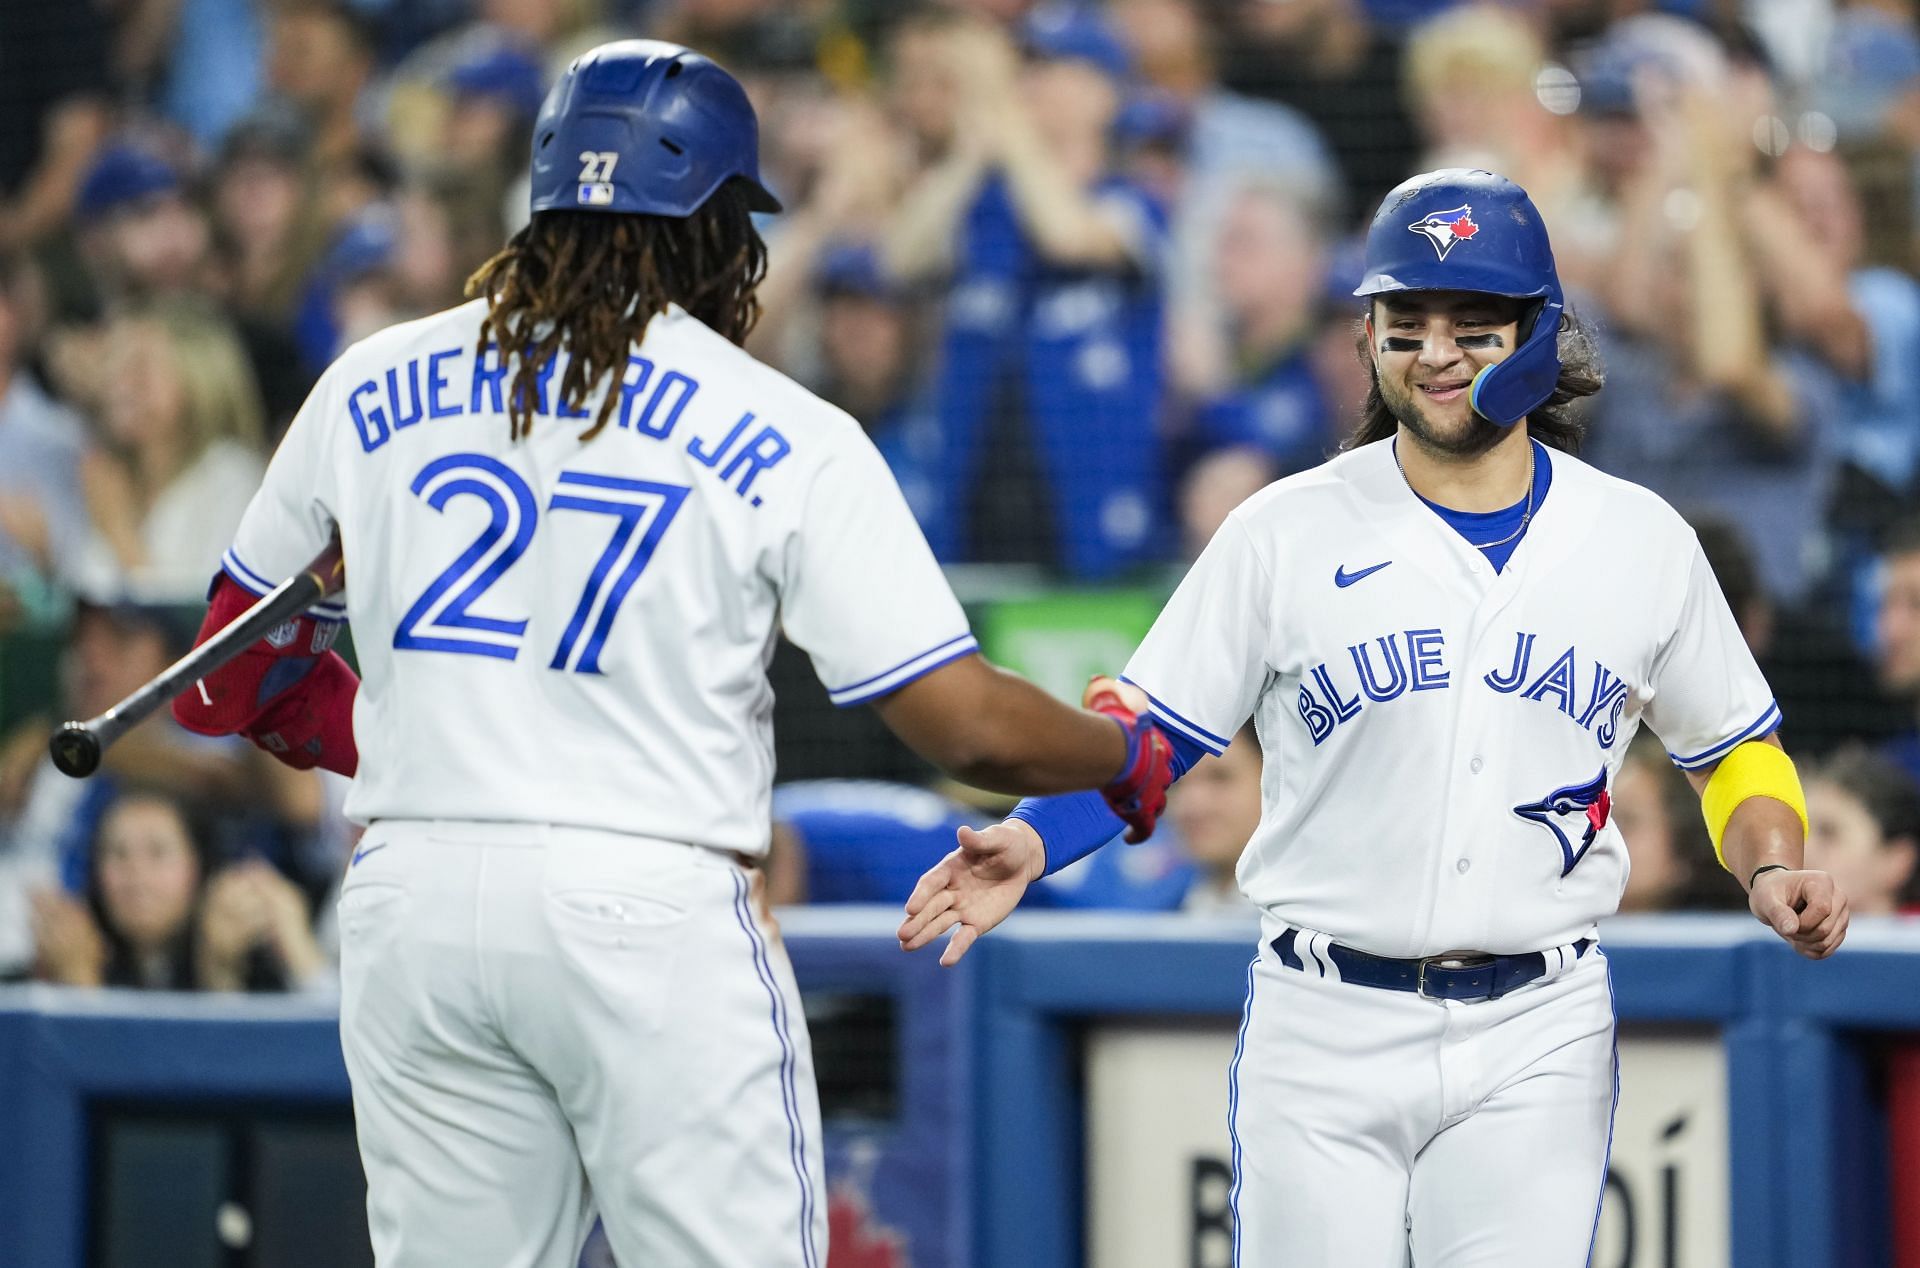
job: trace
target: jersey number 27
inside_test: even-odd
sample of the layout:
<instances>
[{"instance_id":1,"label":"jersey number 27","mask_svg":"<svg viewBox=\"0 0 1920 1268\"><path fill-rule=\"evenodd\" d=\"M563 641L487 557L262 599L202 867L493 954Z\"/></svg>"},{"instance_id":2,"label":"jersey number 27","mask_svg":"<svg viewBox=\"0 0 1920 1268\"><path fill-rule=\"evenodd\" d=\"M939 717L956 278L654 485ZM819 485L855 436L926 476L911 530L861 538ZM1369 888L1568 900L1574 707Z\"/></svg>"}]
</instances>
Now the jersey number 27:
<instances>
[{"instance_id":1,"label":"jersey number 27","mask_svg":"<svg viewBox=\"0 0 1920 1268\"><path fill-rule=\"evenodd\" d=\"M523 478L499 460L479 453L456 453L426 464L409 488L438 513L455 497L475 497L492 512L482 533L432 581L401 618L393 636L393 648L516 659L529 621L485 616L471 611L472 606L521 557L533 540L539 514L534 492ZM594 565L548 667L601 674L599 659L621 606L689 492L689 487L570 470L559 474L547 511L602 515L614 521L610 541Z\"/></svg>"}]
</instances>

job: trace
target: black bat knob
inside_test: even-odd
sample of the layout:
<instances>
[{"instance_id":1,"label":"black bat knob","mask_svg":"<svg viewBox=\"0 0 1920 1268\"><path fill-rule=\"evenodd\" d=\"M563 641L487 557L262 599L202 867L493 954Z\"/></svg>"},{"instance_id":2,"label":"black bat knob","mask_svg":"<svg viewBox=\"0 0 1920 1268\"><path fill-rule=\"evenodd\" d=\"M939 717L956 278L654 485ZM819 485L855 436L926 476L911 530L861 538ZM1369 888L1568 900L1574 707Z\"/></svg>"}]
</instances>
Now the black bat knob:
<instances>
[{"instance_id":1,"label":"black bat knob","mask_svg":"<svg viewBox=\"0 0 1920 1268\"><path fill-rule=\"evenodd\" d=\"M84 778L94 773L99 767L102 749L98 738L84 723L67 721L50 739L49 748L54 765L63 773L74 778Z\"/></svg>"}]
</instances>

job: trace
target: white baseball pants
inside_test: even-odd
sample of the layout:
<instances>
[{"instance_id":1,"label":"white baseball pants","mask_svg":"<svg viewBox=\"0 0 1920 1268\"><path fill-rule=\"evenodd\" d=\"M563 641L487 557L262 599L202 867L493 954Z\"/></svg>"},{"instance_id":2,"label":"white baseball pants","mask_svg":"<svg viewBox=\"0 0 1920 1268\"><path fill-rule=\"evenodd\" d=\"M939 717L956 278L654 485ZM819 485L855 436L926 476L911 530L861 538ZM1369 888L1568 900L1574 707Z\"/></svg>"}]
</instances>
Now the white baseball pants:
<instances>
[{"instance_id":1,"label":"white baseball pants","mask_svg":"<svg viewBox=\"0 0 1920 1268\"><path fill-rule=\"evenodd\" d=\"M1495 1000L1463 1004L1320 977L1315 956L1305 955L1306 972L1285 967L1265 941L1249 972L1248 1002L1230 1079L1230 1121L1234 1167L1235 1262L1238 1268L1545 1268L1579 1268L1588 1262L1604 1179L1617 1086L1612 995L1605 958L1596 946L1560 973Z\"/></svg>"},{"instance_id":2,"label":"white baseball pants","mask_svg":"<svg viewBox=\"0 0 1920 1268\"><path fill-rule=\"evenodd\" d=\"M341 889L342 1041L351 1080L375 1256L382 1268L573 1268L597 1207L619 1263L687 1268L824 1268L826 1235L821 1128L808 1038L786 953L759 908L756 878L728 856L697 847L601 832L534 825L383 821L367 831Z\"/></svg>"}]
</instances>

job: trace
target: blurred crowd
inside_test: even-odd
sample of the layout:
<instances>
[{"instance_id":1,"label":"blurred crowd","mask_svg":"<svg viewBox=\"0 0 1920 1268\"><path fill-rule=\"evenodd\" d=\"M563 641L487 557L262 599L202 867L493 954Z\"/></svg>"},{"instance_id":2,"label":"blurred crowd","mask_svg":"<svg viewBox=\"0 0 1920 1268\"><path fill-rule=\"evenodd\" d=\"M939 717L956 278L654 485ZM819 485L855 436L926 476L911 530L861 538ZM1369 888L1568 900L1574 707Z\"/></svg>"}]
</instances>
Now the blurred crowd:
<instances>
[{"instance_id":1,"label":"blurred crowd","mask_svg":"<svg viewBox=\"0 0 1920 1268\"><path fill-rule=\"evenodd\" d=\"M1052 586L1165 582L1244 496L1337 447L1368 385L1356 338L1357 234L1383 193L1412 172L1449 164L1491 167L1524 185L1546 212L1572 305L1596 325L1609 383L1588 414L1590 461L1657 490L1694 519L1746 634L1781 696L1788 746L1807 759L1815 855L1847 878L1857 911L1898 911L1912 900L1920 779L1920 28L1914 0L1083 0L5 0L0 28L0 639L48 631L61 651L45 717L21 718L1 654L0 974L139 986L301 988L328 980L327 894L352 843L334 784L155 721L114 751L102 781L63 783L43 758L48 719L93 713L175 656L267 456L320 371L352 340L460 301L466 277L525 222L526 154L544 89L575 53L612 37L657 36L704 50L745 81L763 119L763 172L789 209L763 223L771 260L751 350L858 417L887 457L940 557L952 565L1012 565ZM997 811L966 793L856 777L899 774L816 745L846 782L803 780L782 790L774 889L794 901L896 900L957 822ZM1102 854L1050 883L1053 903L1234 910L1230 865L1258 817L1258 747L1246 737L1183 782L1164 843ZM1714 871L1686 785L1649 739L1634 749L1615 798L1636 859L1629 908L1712 905L1735 893Z\"/></svg>"}]
</instances>

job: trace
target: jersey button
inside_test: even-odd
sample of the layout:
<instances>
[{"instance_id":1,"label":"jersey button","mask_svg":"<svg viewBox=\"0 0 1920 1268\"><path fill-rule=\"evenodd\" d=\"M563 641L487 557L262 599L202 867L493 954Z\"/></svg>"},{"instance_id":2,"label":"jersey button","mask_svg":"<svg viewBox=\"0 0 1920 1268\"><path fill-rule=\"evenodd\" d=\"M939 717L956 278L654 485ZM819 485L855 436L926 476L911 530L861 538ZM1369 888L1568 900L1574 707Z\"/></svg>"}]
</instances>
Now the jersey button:
<instances>
[{"instance_id":1,"label":"jersey button","mask_svg":"<svg viewBox=\"0 0 1920 1268\"><path fill-rule=\"evenodd\" d=\"M1476 756L1470 760L1469 767L1471 772L1477 774L1481 772L1484 766L1483 758Z\"/></svg>"},{"instance_id":2,"label":"jersey button","mask_svg":"<svg viewBox=\"0 0 1920 1268\"><path fill-rule=\"evenodd\" d=\"M1472 865L1470 860L1466 858L1459 858L1456 863L1456 871L1461 874L1467 873L1470 869Z\"/></svg>"}]
</instances>

